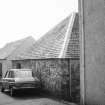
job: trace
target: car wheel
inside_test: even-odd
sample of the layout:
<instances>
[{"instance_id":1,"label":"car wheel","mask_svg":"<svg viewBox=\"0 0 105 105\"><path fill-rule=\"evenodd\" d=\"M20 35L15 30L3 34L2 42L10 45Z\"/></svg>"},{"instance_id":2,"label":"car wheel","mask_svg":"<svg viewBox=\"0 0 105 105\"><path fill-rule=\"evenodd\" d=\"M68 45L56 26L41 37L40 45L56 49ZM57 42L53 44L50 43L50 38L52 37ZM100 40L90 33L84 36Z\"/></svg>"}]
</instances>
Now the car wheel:
<instances>
[{"instance_id":1,"label":"car wheel","mask_svg":"<svg viewBox=\"0 0 105 105\"><path fill-rule=\"evenodd\" d=\"M14 94L14 89L12 88L10 88L10 95L13 96Z\"/></svg>"},{"instance_id":2,"label":"car wheel","mask_svg":"<svg viewBox=\"0 0 105 105\"><path fill-rule=\"evenodd\" d=\"M2 86L1 88L1 92L4 92L4 88Z\"/></svg>"}]
</instances>

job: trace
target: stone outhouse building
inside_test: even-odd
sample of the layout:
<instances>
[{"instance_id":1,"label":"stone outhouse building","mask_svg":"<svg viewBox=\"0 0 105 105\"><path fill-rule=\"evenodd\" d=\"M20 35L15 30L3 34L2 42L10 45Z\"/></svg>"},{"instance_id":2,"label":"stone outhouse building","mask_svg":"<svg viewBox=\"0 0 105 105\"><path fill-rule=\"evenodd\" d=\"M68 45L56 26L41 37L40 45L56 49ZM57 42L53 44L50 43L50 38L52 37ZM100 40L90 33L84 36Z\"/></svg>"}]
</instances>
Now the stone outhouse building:
<instances>
[{"instance_id":1,"label":"stone outhouse building","mask_svg":"<svg viewBox=\"0 0 105 105\"><path fill-rule=\"evenodd\" d=\"M31 47L33 43L34 45L35 41L32 37L26 37L28 38L24 38L24 39L13 42L7 44L2 48L0 50L0 77L2 77L5 73L6 71L12 68L12 60L11 62L12 57L17 56L17 55L22 53L22 52L26 51L26 49L30 47L30 45ZM21 68L21 65L19 64L15 65L18 67L16 68Z\"/></svg>"},{"instance_id":2,"label":"stone outhouse building","mask_svg":"<svg viewBox=\"0 0 105 105\"><path fill-rule=\"evenodd\" d=\"M41 81L43 88L48 91L52 94L61 98L72 101L79 102L80 100L80 77L79 68L80 64L79 59L80 55L79 36L79 18L77 13L72 13L72 14L62 21L45 35L37 41L36 42L36 43L25 52L22 53L16 56L12 57L12 64L13 68L17 68L17 64L21 64L21 68L31 68L33 71L35 76L37 76Z\"/></svg>"}]
</instances>

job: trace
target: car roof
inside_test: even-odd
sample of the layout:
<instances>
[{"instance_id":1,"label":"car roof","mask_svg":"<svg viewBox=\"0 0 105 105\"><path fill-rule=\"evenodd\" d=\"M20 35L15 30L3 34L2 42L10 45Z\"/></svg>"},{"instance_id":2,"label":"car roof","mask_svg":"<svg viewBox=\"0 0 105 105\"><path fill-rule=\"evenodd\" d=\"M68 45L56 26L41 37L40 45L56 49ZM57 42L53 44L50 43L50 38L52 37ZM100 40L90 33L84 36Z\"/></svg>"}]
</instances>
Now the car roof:
<instances>
[{"instance_id":1,"label":"car roof","mask_svg":"<svg viewBox=\"0 0 105 105\"><path fill-rule=\"evenodd\" d=\"M7 70L10 71L32 71L32 69L9 69L11 70Z\"/></svg>"}]
</instances>

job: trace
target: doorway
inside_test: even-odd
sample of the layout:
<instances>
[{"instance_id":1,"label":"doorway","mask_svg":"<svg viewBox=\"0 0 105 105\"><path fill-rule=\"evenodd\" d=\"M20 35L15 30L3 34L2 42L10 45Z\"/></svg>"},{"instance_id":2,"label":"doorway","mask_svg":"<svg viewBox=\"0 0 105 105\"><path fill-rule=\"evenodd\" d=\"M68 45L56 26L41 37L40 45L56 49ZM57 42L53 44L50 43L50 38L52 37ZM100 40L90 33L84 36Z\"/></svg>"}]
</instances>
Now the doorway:
<instances>
[{"instance_id":1,"label":"doorway","mask_svg":"<svg viewBox=\"0 0 105 105\"><path fill-rule=\"evenodd\" d=\"M2 63L0 63L0 78L2 78Z\"/></svg>"}]
</instances>

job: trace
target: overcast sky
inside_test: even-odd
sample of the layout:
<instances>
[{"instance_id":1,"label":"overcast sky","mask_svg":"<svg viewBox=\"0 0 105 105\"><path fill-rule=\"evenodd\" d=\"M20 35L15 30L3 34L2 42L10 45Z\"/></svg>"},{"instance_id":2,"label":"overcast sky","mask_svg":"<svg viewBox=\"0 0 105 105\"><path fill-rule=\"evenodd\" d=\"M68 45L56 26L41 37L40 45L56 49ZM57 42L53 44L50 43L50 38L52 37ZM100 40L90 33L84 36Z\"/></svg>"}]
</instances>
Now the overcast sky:
<instances>
[{"instance_id":1,"label":"overcast sky","mask_svg":"<svg viewBox=\"0 0 105 105\"><path fill-rule=\"evenodd\" d=\"M2 47L7 43L11 42L12 41L18 40L22 38L24 38L31 35L32 36L37 40L38 39L43 35L57 24L63 19L67 16L72 12L77 12L78 10L78 0L0 0L0 47Z\"/></svg>"}]
</instances>

